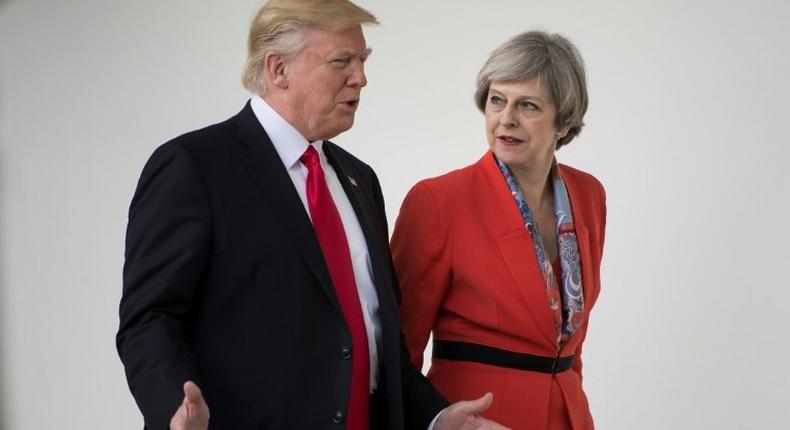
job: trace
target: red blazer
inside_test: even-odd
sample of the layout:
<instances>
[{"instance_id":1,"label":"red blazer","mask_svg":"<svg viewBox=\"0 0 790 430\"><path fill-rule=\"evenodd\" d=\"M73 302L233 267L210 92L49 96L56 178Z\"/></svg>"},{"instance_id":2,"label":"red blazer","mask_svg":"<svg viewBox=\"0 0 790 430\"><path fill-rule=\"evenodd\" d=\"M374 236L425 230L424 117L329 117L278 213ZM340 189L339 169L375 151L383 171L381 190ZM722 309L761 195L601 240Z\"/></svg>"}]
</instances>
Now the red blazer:
<instances>
[{"instance_id":1,"label":"red blazer","mask_svg":"<svg viewBox=\"0 0 790 430\"><path fill-rule=\"evenodd\" d=\"M391 242L394 261L402 291L402 325L412 360L419 369L430 332L437 339L463 341L546 357L576 355L577 359L573 369L555 375L497 367L478 363L435 359L427 376L451 402L475 398L489 391L494 393L494 404L482 415L515 429L545 429L565 411L574 430L594 428L587 400L582 388L581 346L587 331L587 321L559 352L543 278L537 264L532 241L512 196L491 152L487 152L477 163L436 178L421 181L412 188L403 202ZM604 188L593 176L564 165L560 165L572 208L580 252L586 320L600 291L599 269L603 248L606 211Z\"/></svg>"}]
</instances>

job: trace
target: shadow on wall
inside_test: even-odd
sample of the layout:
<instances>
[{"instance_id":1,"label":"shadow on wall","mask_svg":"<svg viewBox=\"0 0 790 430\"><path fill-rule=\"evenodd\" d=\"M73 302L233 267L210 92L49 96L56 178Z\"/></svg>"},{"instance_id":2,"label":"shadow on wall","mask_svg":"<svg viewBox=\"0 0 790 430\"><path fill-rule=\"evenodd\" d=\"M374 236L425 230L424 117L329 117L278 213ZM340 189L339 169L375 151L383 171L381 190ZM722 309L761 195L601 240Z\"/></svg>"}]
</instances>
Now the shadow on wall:
<instances>
[{"instance_id":1,"label":"shadow on wall","mask_svg":"<svg viewBox=\"0 0 790 430\"><path fill-rule=\"evenodd\" d=\"M2 128L0 128L0 429L7 429L7 418L5 400L6 397L3 388L8 386L5 382L5 376L9 373L5 366L4 353L8 349L5 347L4 334L9 328L3 314L3 306L8 301L3 297L7 287L4 276L5 250L2 232L3 232L3 219L5 204L6 171L4 163L4 156L3 151L4 147L3 134ZM0 119L2 118L3 112L3 104L2 79L0 79ZM0 0L0 7L7 3L3 0Z\"/></svg>"},{"instance_id":2,"label":"shadow on wall","mask_svg":"<svg viewBox=\"0 0 790 430\"><path fill-rule=\"evenodd\" d=\"M4 340L4 331L8 329L7 324L4 324L3 308L3 304L8 302L4 299L3 294L7 286L3 275L5 272L3 268L5 259L4 244L2 234L5 192L5 171L3 153L3 137L2 128L0 128L0 429L4 429L8 428L7 418L5 400L5 394L3 388L7 386L5 382L5 376L7 373L4 362L4 355L3 351L7 350ZM3 108L2 85L2 79L0 79L0 118L2 118ZM11 2L8 0L0 0L0 10Z\"/></svg>"}]
</instances>

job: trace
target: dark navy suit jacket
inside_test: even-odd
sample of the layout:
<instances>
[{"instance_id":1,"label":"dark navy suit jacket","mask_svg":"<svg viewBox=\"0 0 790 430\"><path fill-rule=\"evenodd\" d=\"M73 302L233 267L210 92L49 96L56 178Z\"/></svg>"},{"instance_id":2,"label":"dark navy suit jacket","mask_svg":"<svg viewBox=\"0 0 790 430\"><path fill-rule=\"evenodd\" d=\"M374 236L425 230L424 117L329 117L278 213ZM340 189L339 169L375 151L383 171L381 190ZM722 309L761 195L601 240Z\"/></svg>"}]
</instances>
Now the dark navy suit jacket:
<instances>
[{"instance_id":1,"label":"dark navy suit jacket","mask_svg":"<svg viewBox=\"0 0 790 430\"><path fill-rule=\"evenodd\" d=\"M312 225L286 170L248 103L239 114L221 123L180 136L156 149L144 168L130 207L117 346L131 390L149 429L165 429L183 397L182 384L191 379L200 386L210 408L212 429L343 429L351 375L351 360L342 351L352 343ZM367 241L380 308L382 331L379 387L371 402L372 429L423 429L447 403L410 362L401 335L398 306L399 292L391 261L384 203L378 180L372 168L329 141L323 147L353 206Z\"/></svg>"}]
</instances>

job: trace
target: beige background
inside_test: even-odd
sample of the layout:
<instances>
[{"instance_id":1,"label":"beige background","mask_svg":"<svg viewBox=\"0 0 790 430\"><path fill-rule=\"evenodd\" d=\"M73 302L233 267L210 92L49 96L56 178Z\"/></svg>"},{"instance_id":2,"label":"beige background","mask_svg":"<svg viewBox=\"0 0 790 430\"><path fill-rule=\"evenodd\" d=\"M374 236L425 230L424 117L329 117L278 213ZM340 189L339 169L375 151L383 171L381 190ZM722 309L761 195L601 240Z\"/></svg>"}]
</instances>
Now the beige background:
<instances>
[{"instance_id":1,"label":"beige background","mask_svg":"<svg viewBox=\"0 0 790 430\"><path fill-rule=\"evenodd\" d=\"M781 1L724 2L714 1L385 1L361 0L384 24L367 32L373 53L356 127L335 140L374 166L381 178L392 224L406 190L418 180L475 162L485 149L482 118L472 105L474 76L489 52L509 36L533 28L562 32L576 42L588 64L591 105L581 137L557 155L561 161L596 174L608 189L609 219L602 289L585 348L585 385L599 429L733 429L780 428L790 421L787 388L790 384L788 320L788 210L787 136L790 64L789 7ZM248 23L261 1L215 1L0 0L0 429L140 429L143 422L128 391L114 346L127 207L143 164L156 146L179 134L230 117L242 107L247 97L239 83Z\"/></svg>"}]
</instances>

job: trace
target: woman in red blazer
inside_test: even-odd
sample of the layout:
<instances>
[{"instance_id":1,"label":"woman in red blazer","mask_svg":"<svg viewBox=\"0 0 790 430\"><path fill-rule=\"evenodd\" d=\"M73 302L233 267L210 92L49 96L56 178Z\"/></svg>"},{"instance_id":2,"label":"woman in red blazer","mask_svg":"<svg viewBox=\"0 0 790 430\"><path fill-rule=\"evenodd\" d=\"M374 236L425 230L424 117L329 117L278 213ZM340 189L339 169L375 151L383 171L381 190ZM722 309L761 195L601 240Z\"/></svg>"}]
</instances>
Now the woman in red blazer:
<instances>
[{"instance_id":1,"label":"woman in red blazer","mask_svg":"<svg viewBox=\"0 0 790 430\"><path fill-rule=\"evenodd\" d=\"M483 415L513 429L594 429L582 381L581 351L589 316L600 289L599 268L603 250L606 209L604 189L594 176L556 162L555 151L579 135L588 103L583 62L573 44L562 36L530 31L513 38L494 51L478 75L476 103L484 114L489 149L476 164L415 184L403 202L392 240L393 257L402 289L402 325L413 362L419 367L431 331L434 337L433 358L428 377L450 401L478 397L487 392L494 393L494 403Z\"/></svg>"}]
</instances>

